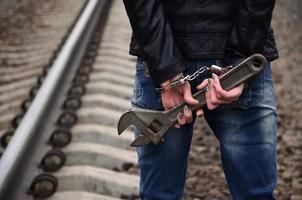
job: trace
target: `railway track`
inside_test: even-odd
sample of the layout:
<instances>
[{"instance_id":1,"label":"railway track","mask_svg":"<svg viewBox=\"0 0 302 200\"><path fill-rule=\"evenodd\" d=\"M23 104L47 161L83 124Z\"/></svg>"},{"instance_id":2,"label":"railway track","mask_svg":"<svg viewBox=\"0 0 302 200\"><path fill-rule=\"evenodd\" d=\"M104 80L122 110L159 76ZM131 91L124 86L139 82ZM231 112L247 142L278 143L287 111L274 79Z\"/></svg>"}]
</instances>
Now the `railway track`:
<instances>
[{"instance_id":1,"label":"railway track","mask_svg":"<svg viewBox=\"0 0 302 200\"><path fill-rule=\"evenodd\" d=\"M91 200L138 199L138 170L136 164L136 154L128 146L132 138L131 132L117 136L116 121L121 112L131 107L129 98L132 92L133 77L135 72L135 61L127 55L130 35L129 23L120 0L55 0L47 1L25 0L0 0L0 136L1 140L0 151L0 199L7 200L47 199L54 200ZM279 101L280 122L278 142L280 143L278 150L280 166L276 196L282 199L301 199L300 153L301 155L299 116L299 97L293 88L300 79L298 67L299 53L291 50L300 39L296 27L288 21L286 12L277 10L274 27L278 36L281 59L275 65L274 75ZM204 123L198 123L193 138L192 148L190 152L188 170L184 199L188 200L207 199L230 199L220 162L219 145ZM66 62L63 66L61 55L71 37L83 16L87 21L81 25L82 39L78 34L71 51L64 56ZM91 21L83 15L89 4L97 2L98 12L89 11ZM67 69L60 77L51 75L57 67ZM45 85L54 85L52 94L45 92ZM283 71L286 64L290 70ZM85 31L84 24L91 28ZM281 9L281 3L277 3L277 8ZM50 97L43 98L42 92ZM41 107L42 101L48 105ZM96 25L97 29L91 30ZM102 16L93 15L98 13ZM41 115L37 116L38 111Z\"/></svg>"},{"instance_id":2,"label":"railway track","mask_svg":"<svg viewBox=\"0 0 302 200\"><path fill-rule=\"evenodd\" d=\"M13 0L11 1L1 1L0 8L0 73L1 77L0 84L0 136L6 135L2 139L2 146L6 146L13 133L19 124L20 120L24 114L51 66L63 42L62 38L66 38L74 23L78 15L85 4L84 0L75 1L72 8L68 5L73 1L69 0L59 1L57 0L45 2L38 2L31 0Z\"/></svg>"},{"instance_id":3,"label":"railway track","mask_svg":"<svg viewBox=\"0 0 302 200\"><path fill-rule=\"evenodd\" d=\"M59 28L66 29L42 47L43 35L34 43L30 42L34 37L30 35L28 44L32 45L31 49L24 43L24 49L18 47L0 48L0 58L3 63L13 67L0 67L0 72L6 79L0 83L0 107L1 113L5 113L0 120L1 140L4 151L0 161L0 199L43 199L48 198L52 200L69 199L138 199L138 175L136 153L129 146L132 136L131 131L118 137L116 129L117 121L122 112L130 107L130 100L135 69L135 60L128 56L128 48L131 31L127 18L122 6L122 1L116 0L112 1L106 0L101 1L91 0L78 2L78 14L73 15L74 22L66 20L61 21L55 17L43 17L44 20L52 20L56 22ZM22 67L14 67L14 62L18 62L19 58L26 60L18 63ZM51 46L50 50L46 50L48 54L42 50L47 46ZM66 1L66 10L71 1ZM69 21L71 29L66 30ZM17 55L14 51L21 51Z\"/></svg>"}]
</instances>

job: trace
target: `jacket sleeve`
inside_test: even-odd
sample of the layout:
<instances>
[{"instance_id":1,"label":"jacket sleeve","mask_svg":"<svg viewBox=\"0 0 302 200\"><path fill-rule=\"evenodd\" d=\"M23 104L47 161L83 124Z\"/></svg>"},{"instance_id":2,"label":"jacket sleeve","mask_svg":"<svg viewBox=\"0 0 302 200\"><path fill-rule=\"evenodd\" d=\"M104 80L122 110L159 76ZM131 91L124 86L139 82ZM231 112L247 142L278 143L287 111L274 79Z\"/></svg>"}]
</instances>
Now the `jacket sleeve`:
<instances>
[{"instance_id":1,"label":"jacket sleeve","mask_svg":"<svg viewBox=\"0 0 302 200\"><path fill-rule=\"evenodd\" d=\"M150 76L155 83L159 85L161 83L184 71L185 70L185 66L183 62L182 56L174 41L173 34L169 23L165 15L161 0L123 0L130 22L134 36L142 52L142 56L146 61L149 67Z\"/></svg>"},{"instance_id":2,"label":"jacket sleeve","mask_svg":"<svg viewBox=\"0 0 302 200\"><path fill-rule=\"evenodd\" d=\"M227 51L227 55L238 57L245 57L250 55L254 53L263 53L271 23L273 9L275 4L275 0L234 0L237 6L236 8L237 14L234 25L229 38Z\"/></svg>"}]
</instances>

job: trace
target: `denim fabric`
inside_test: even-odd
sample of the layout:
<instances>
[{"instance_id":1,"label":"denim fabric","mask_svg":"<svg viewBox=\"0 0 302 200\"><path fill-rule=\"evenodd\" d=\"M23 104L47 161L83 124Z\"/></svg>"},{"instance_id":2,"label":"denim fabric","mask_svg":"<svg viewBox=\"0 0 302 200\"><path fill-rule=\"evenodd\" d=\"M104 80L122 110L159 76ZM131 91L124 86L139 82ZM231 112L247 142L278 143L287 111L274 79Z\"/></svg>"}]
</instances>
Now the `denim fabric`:
<instances>
[{"instance_id":1,"label":"denim fabric","mask_svg":"<svg viewBox=\"0 0 302 200\"><path fill-rule=\"evenodd\" d=\"M238 101L225 105L221 105L210 112L205 106L205 118L220 143L222 163L228 186L234 200L267 200L274 199L272 194L276 184L276 177L277 173L276 166L276 125L277 119L275 97L270 68L269 64L264 71L256 76L245 88ZM165 142L157 146L150 144L137 148L138 159L141 172L140 187L140 195L143 200L177 200L182 198L186 175L188 155L190 148L193 131L193 123L183 126L179 129L173 128L166 136ZM148 67L145 61L139 58L137 64L137 69L133 96L131 101L134 107L138 107L157 110L163 110L159 93L155 91L153 82L148 76L147 69ZM191 60L187 66L187 73L191 74L200 67L205 65L208 66L216 63L216 60ZM202 82L203 79L210 76L210 74L206 74L191 82L192 92L195 92L197 84ZM136 136L140 133L135 129Z\"/></svg>"}]
</instances>

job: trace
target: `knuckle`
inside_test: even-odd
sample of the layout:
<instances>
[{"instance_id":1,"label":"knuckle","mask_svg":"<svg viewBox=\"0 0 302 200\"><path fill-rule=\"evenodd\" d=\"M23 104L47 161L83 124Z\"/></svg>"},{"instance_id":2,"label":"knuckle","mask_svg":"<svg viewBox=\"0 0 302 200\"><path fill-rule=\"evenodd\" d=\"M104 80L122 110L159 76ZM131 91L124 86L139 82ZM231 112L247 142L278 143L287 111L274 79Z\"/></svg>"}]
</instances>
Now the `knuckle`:
<instances>
[{"instance_id":1,"label":"knuckle","mask_svg":"<svg viewBox=\"0 0 302 200\"><path fill-rule=\"evenodd\" d=\"M213 110L214 109L214 105L213 107L212 105L208 107L209 110Z\"/></svg>"},{"instance_id":2,"label":"knuckle","mask_svg":"<svg viewBox=\"0 0 302 200\"><path fill-rule=\"evenodd\" d=\"M187 102L190 98L190 96L185 94L184 97L184 101Z\"/></svg>"},{"instance_id":3,"label":"knuckle","mask_svg":"<svg viewBox=\"0 0 302 200\"><path fill-rule=\"evenodd\" d=\"M185 121L187 122L191 120L191 115L187 115L189 116L185 116Z\"/></svg>"},{"instance_id":4,"label":"knuckle","mask_svg":"<svg viewBox=\"0 0 302 200\"><path fill-rule=\"evenodd\" d=\"M211 104L217 104L217 101L215 100L211 100Z\"/></svg>"},{"instance_id":5,"label":"knuckle","mask_svg":"<svg viewBox=\"0 0 302 200\"><path fill-rule=\"evenodd\" d=\"M218 99L222 99L223 97L222 93L219 91L217 91L216 95Z\"/></svg>"},{"instance_id":6,"label":"knuckle","mask_svg":"<svg viewBox=\"0 0 302 200\"><path fill-rule=\"evenodd\" d=\"M185 119L186 121L190 120L190 115L185 115Z\"/></svg>"},{"instance_id":7,"label":"knuckle","mask_svg":"<svg viewBox=\"0 0 302 200\"><path fill-rule=\"evenodd\" d=\"M218 104L219 102L217 98L216 97L215 95L214 97L210 99L211 104Z\"/></svg>"},{"instance_id":8,"label":"knuckle","mask_svg":"<svg viewBox=\"0 0 302 200\"><path fill-rule=\"evenodd\" d=\"M210 101L209 103L208 101L207 106L209 110L213 110L214 108L213 109L213 105Z\"/></svg>"},{"instance_id":9,"label":"knuckle","mask_svg":"<svg viewBox=\"0 0 302 200\"><path fill-rule=\"evenodd\" d=\"M203 112L201 111L200 111L195 114L199 117L202 117L203 116Z\"/></svg>"}]
</instances>

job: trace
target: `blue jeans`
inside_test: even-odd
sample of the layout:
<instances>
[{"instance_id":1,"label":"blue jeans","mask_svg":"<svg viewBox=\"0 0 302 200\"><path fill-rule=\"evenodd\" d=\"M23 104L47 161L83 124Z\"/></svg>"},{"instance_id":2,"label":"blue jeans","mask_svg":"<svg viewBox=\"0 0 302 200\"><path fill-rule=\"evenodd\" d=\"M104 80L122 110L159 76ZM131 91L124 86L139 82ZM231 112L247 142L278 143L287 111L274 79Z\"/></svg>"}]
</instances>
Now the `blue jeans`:
<instances>
[{"instance_id":1,"label":"blue jeans","mask_svg":"<svg viewBox=\"0 0 302 200\"><path fill-rule=\"evenodd\" d=\"M205 119L215 134L220 143L221 156L223 168L229 189L234 200L267 200L274 199L273 193L276 183L276 177L277 173L276 166L276 125L277 119L275 99L271 74L270 65L268 65L264 71L256 76L244 90L238 101L225 105L221 105L210 112L205 106ZM140 194L142 199L147 200L178 200L182 198L186 175L188 157L193 133L193 123L182 126L180 129L173 128L166 136L165 142L157 146L150 144L137 148L138 159L141 172L140 187ZM137 64L137 69L135 80L134 93L132 99L132 106L157 110L164 110L161 101L160 94L153 89L155 87L146 70L148 67L145 61L139 58ZM216 60L191 60L187 66L187 73L191 74L202 66L208 66L215 64ZM210 76L210 74L206 74L191 82L192 92L196 92L196 86L204 79ZM135 129L135 135L140 134Z\"/></svg>"}]
</instances>

